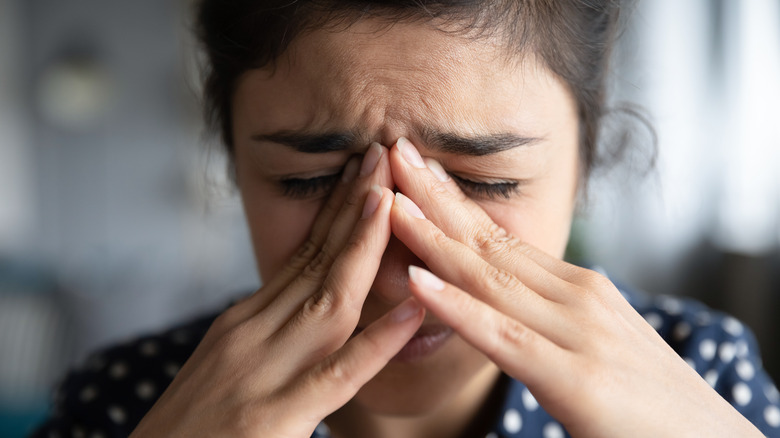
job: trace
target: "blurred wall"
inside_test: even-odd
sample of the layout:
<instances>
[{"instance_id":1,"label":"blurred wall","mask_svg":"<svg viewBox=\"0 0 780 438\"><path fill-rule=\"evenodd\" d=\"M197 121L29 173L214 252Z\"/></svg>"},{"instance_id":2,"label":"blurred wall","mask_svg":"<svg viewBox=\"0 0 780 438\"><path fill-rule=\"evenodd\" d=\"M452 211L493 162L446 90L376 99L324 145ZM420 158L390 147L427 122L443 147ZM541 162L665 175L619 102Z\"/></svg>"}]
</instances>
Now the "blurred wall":
<instances>
[{"instance_id":1,"label":"blurred wall","mask_svg":"<svg viewBox=\"0 0 780 438\"><path fill-rule=\"evenodd\" d=\"M188 31L188 2L171 0L0 0L0 231L0 436L14 436L13 425L2 416L9 411L16 416L40 411L56 378L93 348L223 306L235 295L256 289L259 283L239 202L224 174L224 161L217 148L204 139L200 119L193 47Z\"/></svg>"}]
</instances>

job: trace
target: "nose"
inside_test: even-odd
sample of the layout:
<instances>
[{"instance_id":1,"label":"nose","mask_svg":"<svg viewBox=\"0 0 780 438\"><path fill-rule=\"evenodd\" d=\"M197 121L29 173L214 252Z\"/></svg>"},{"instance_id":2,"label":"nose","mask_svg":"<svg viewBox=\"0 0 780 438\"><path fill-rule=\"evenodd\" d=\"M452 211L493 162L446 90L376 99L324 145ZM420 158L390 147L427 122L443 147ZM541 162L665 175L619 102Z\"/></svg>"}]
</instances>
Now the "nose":
<instances>
[{"instance_id":1,"label":"nose","mask_svg":"<svg viewBox=\"0 0 780 438\"><path fill-rule=\"evenodd\" d=\"M408 284L408 267L411 263L417 266L425 266L419 258L413 253L399 240L395 236L391 236L390 240L381 260L381 264L378 271L368 299L375 299L389 306L393 306L399 303L411 295Z\"/></svg>"}]
</instances>

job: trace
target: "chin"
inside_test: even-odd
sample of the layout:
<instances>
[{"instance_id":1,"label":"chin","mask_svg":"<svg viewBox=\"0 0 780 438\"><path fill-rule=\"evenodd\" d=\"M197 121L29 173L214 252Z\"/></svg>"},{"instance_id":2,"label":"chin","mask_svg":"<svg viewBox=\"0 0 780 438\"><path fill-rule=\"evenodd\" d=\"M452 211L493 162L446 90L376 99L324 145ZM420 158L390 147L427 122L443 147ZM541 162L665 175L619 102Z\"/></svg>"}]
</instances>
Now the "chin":
<instances>
[{"instance_id":1,"label":"chin","mask_svg":"<svg viewBox=\"0 0 780 438\"><path fill-rule=\"evenodd\" d=\"M414 362L404 362L392 361L357 393L350 403L355 407L381 416L413 417L424 416L435 413L461 397L469 397L464 393L480 390L472 386L485 384L475 380L483 380L492 385L488 379L474 379L484 372L491 372L496 368L486 357L474 349L457 336L453 336L446 346L430 357Z\"/></svg>"}]
</instances>

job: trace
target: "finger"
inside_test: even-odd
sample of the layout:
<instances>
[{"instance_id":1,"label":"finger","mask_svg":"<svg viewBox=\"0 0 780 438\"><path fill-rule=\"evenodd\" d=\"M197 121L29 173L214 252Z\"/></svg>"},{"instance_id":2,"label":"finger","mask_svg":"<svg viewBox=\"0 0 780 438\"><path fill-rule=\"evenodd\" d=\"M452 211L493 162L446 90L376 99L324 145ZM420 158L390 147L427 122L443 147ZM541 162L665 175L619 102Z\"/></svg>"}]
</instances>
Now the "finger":
<instances>
[{"instance_id":1,"label":"finger","mask_svg":"<svg viewBox=\"0 0 780 438\"><path fill-rule=\"evenodd\" d=\"M435 160L428 158L423 160L414 146L406 138L400 138L390 152L390 161L394 180L400 191L415 201L428 218L448 235L470 247L481 256L495 265L508 269L516 264L515 257L509 255L509 250L531 260L549 272L559 277L569 280L575 267L547 254L531 245L525 244L514 238L502 228L495 224L491 217L475 202L463 193L457 184Z\"/></svg>"},{"instance_id":2,"label":"finger","mask_svg":"<svg viewBox=\"0 0 780 438\"><path fill-rule=\"evenodd\" d=\"M322 419L344 405L399 352L422 324L425 312L416 300L409 298L403 302L390 312L377 320L348 342L342 348L311 368L281 396L288 401L293 409L304 414L314 415L318 419ZM318 403L310 403L314 399Z\"/></svg>"},{"instance_id":3,"label":"finger","mask_svg":"<svg viewBox=\"0 0 780 438\"><path fill-rule=\"evenodd\" d=\"M480 257L464 244L448 237L428 220L414 217L397 204L415 205L401 194L396 194L396 202L391 213L391 224L394 234L432 270L457 287L471 294L481 301L521 321L528 326L559 344L568 347L574 342L571 336L575 319L570 317L571 311L561 304L546 298L554 291L569 290L575 287L569 283L544 271L545 275L542 279L533 279L528 285L508 271L494 266Z\"/></svg>"},{"instance_id":4,"label":"finger","mask_svg":"<svg viewBox=\"0 0 780 438\"><path fill-rule=\"evenodd\" d=\"M279 292L295 278L319 251L328 236L328 231L331 227L345 200L353 186L353 182L358 175L361 165L361 157L353 156L346 164L339 183L334 189L323 206L316 219L307 240L302 244L280 273L270 279L257 291L237 303L230 309L227 318L237 324L256 314L277 296Z\"/></svg>"},{"instance_id":5,"label":"finger","mask_svg":"<svg viewBox=\"0 0 780 438\"><path fill-rule=\"evenodd\" d=\"M301 308L306 300L316 295L321 296L323 284L328 276L336 259L341 257L343 250L352 248L360 250L364 259L350 267L348 275L369 274L372 280L378 268L378 262L389 240L390 233L386 210L377 210L363 218L366 208L379 205L383 187L392 186L386 148L374 142L364 157L361 172L352 191L346 198L328 233L327 238L318 252L275 300L259 313L274 316L267 321L275 323L274 331ZM353 290L364 287L363 281L353 283L347 282L346 296L350 296ZM363 240L356 240L358 235L364 236ZM371 267L373 261L376 265L376 269ZM332 298L328 293L325 298Z\"/></svg>"},{"instance_id":6,"label":"finger","mask_svg":"<svg viewBox=\"0 0 780 438\"><path fill-rule=\"evenodd\" d=\"M512 303L514 308L526 300L538 301L534 297L541 297L559 303L572 287L570 283L551 274L522 255L518 255L514 263L496 264L484 259L465 244L450 237L430 221L414 214L421 211L408 197L398 193L391 215L391 225L394 235L431 268L442 276L465 290L471 291L498 308L505 308ZM496 291L496 297L488 297L484 294ZM544 304L539 302L535 304L538 308ZM514 275L520 271L525 275Z\"/></svg>"},{"instance_id":7,"label":"finger","mask_svg":"<svg viewBox=\"0 0 780 438\"><path fill-rule=\"evenodd\" d=\"M421 302L423 306L456 331L463 339L482 352L506 373L532 387L545 382L561 382L567 378L561 365L569 360L567 351L526 325L498 311L494 308L452 285L445 282L426 270L410 266L409 273L412 295Z\"/></svg>"},{"instance_id":8,"label":"finger","mask_svg":"<svg viewBox=\"0 0 780 438\"><path fill-rule=\"evenodd\" d=\"M272 338L270 342L283 346L293 344L297 346L297 362L321 359L341 347L353 332L359 319L363 303L373 283L390 236L389 215L393 198L391 189L374 187L365 205L370 205L372 196L379 196L378 205L375 211L367 217L361 219L344 250L337 258L318 291L303 301L300 308L290 319Z\"/></svg>"}]
</instances>

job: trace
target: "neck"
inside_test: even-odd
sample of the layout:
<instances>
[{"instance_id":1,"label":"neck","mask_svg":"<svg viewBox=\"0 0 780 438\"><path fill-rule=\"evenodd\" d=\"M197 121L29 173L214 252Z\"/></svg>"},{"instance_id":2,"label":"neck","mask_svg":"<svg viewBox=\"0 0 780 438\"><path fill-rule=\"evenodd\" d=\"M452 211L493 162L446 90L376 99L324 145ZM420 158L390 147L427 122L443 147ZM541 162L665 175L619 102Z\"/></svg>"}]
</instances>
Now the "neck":
<instances>
[{"instance_id":1,"label":"neck","mask_svg":"<svg viewBox=\"0 0 780 438\"><path fill-rule=\"evenodd\" d=\"M455 438L463 436L466 431L480 431L488 426L484 423L490 420L489 416L497 410L492 401L493 395L500 395L501 390L494 394L493 390L500 376L500 369L491 364L482 369L452 400L445 402L439 409L417 416L393 416L377 414L369 411L353 400L325 420L335 438L352 438L369 436L379 438Z\"/></svg>"}]
</instances>

